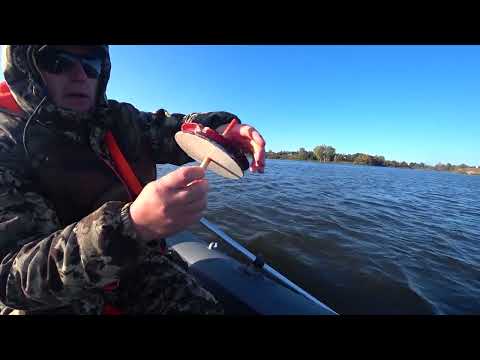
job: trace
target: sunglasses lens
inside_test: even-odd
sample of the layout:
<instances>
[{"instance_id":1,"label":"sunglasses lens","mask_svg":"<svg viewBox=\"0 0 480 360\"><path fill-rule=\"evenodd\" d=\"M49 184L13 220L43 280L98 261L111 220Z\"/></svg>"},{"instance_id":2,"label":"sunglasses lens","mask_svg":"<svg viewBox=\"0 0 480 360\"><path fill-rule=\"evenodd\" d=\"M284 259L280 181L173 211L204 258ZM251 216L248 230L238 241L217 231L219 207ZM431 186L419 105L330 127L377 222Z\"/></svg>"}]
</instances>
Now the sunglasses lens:
<instances>
[{"instance_id":1,"label":"sunglasses lens","mask_svg":"<svg viewBox=\"0 0 480 360\"><path fill-rule=\"evenodd\" d=\"M41 52L37 57L37 63L41 70L54 74L61 74L72 70L79 61L88 77L97 79L100 75L102 66L102 59L97 57L87 57L75 55L64 52L61 52L53 49Z\"/></svg>"},{"instance_id":2,"label":"sunglasses lens","mask_svg":"<svg viewBox=\"0 0 480 360\"><path fill-rule=\"evenodd\" d=\"M52 64L52 67L53 73L57 74L61 74L62 73L67 72L73 69L75 65L75 61L73 59L59 55L54 60Z\"/></svg>"},{"instance_id":3,"label":"sunglasses lens","mask_svg":"<svg viewBox=\"0 0 480 360\"><path fill-rule=\"evenodd\" d=\"M102 62L101 59L97 58L93 58L89 59L86 58L81 61L84 70L86 74L89 78L95 78L95 79L99 78L101 71L102 66Z\"/></svg>"},{"instance_id":4,"label":"sunglasses lens","mask_svg":"<svg viewBox=\"0 0 480 360\"><path fill-rule=\"evenodd\" d=\"M57 74L63 71L66 65L68 69L68 65L62 59L58 57L56 52L51 51L42 51L37 57L37 63L40 69L50 73Z\"/></svg>"}]
</instances>

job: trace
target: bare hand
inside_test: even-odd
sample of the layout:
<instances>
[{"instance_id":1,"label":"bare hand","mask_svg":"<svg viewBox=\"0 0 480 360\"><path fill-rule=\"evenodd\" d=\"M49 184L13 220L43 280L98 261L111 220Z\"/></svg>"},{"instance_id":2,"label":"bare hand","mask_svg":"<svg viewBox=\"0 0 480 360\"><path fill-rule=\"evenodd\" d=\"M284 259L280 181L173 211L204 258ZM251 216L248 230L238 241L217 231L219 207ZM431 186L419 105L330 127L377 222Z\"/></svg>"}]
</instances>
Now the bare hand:
<instances>
[{"instance_id":1,"label":"bare hand","mask_svg":"<svg viewBox=\"0 0 480 360\"><path fill-rule=\"evenodd\" d=\"M226 139L231 140L233 144L244 152L253 155L253 160L249 169L253 172L263 173L265 166L265 146L266 144L263 138L255 128L246 124L236 124L225 136ZM221 134L228 125L222 125L215 130Z\"/></svg>"},{"instance_id":2,"label":"bare hand","mask_svg":"<svg viewBox=\"0 0 480 360\"><path fill-rule=\"evenodd\" d=\"M130 214L135 227L141 238L146 241L158 238L163 238L178 232L184 230L189 226L199 221L207 205L208 181L204 179L205 171L200 167L194 166L180 168L170 173L155 181L148 183L130 207Z\"/></svg>"}]
</instances>

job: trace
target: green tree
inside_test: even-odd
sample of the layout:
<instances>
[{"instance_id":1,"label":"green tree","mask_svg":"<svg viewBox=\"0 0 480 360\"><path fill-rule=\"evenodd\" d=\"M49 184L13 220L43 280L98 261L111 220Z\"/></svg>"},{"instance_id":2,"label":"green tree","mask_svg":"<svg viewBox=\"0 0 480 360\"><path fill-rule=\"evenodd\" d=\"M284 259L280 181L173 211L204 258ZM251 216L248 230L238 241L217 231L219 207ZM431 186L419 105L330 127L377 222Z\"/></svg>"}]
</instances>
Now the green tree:
<instances>
[{"instance_id":1,"label":"green tree","mask_svg":"<svg viewBox=\"0 0 480 360\"><path fill-rule=\"evenodd\" d=\"M316 158L318 160L323 162L332 161L334 160L336 150L332 146L320 145L321 146L316 146L313 151Z\"/></svg>"},{"instance_id":2,"label":"green tree","mask_svg":"<svg viewBox=\"0 0 480 360\"><path fill-rule=\"evenodd\" d=\"M334 161L338 162L347 161L348 161L347 156L343 154L335 154L334 159Z\"/></svg>"},{"instance_id":3,"label":"green tree","mask_svg":"<svg viewBox=\"0 0 480 360\"><path fill-rule=\"evenodd\" d=\"M375 156L374 158L375 160L375 164L373 165L380 166L385 166L385 160L384 156Z\"/></svg>"},{"instance_id":4,"label":"green tree","mask_svg":"<svg viewBox=\"0 0 480 360\"><path fill-rule=\"evenodd\" d=\"M323 161L325 152L325 146L321 145L322 146L316 146L313 150L315 156L318 161Z\"/></svg>"},{"instance_id":5,"label":"green tree","mask_svg":"<svg viewBox=\"0 0 480 360\"><path fill-rule=\"evenodd\" d=\"M335 156L336 150L335 148L331 146L327 146L326 151L326 155L327 161L333 161Z\"/></svg>"},{"instance_id":6,"label":"green tree","mask_svg":"<svg viewBox=\"0 0 480 360\"><path fill-rule=\"evenodd\" d=\"M369 156L366 154L357 154L354 159L354 164L369 164Z\"/></svg>"},{"instance_id":7,"label":"green tree","mask_svg":"<svg viewBox=\"0 0 480 360\"><path fill-rule=\"evenodd\" d=\"M303 147L299 149L298 154L297 156L299 160L307 160L308 158L308 153Z\"/></svg>"}]
</instances>

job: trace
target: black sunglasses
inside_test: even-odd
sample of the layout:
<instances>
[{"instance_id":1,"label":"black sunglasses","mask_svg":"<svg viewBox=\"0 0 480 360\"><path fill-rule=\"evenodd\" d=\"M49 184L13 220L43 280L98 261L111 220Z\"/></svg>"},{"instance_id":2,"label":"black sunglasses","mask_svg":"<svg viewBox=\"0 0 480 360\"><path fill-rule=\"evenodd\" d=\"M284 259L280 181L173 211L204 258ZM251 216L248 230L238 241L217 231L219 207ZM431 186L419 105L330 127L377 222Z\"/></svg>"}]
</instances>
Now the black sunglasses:
<instances>
[{"instance_id":1,"label":"black sunglasses","mask_svg":"<svg viewBox=\"0 0 480 360\"><path fill-rule=\"evenodd\" d=\"M98 54L82 55L73 54L65 51L53 48L48 48L38 52L36 60L38 65L41 70L54 74L60 74L71 71L74 67L76 63L80 63L88 78L98 79L101 73L103 62L103 57Z\"/></svg>"}]
</instances>

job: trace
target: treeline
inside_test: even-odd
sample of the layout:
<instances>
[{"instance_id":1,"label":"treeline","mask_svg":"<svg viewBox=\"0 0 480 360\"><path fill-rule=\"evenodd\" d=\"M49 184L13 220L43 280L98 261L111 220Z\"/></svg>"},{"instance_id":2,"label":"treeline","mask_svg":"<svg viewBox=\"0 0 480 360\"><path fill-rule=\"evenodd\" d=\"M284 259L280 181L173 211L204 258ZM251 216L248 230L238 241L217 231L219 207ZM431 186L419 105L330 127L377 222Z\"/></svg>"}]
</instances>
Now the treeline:
<instances>
[{"instance_id":1,"label":"treeline","mask_svg":"<svg viewBox=\"0 0 480 360\"><path fill-rule=\"evenodd\" d=\"M315 161L326 162L348 163L364 165L389 167L419 169L429 169L443 171L448 171L471 172L475 173L477 168L464 164L456 165L439 163L434 166L428 165L422 162L420 163L412 162L408 163L404 161L387 160L382 156L373 155L361 153L347 154L336 153L336 149L333 146L321 145L314 148L313 151L309 151L302 147L297 151L282 151L278 152L268 151L266 154L267 159L309 160Z\"/></svg>"}]
</instances>

